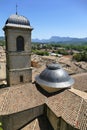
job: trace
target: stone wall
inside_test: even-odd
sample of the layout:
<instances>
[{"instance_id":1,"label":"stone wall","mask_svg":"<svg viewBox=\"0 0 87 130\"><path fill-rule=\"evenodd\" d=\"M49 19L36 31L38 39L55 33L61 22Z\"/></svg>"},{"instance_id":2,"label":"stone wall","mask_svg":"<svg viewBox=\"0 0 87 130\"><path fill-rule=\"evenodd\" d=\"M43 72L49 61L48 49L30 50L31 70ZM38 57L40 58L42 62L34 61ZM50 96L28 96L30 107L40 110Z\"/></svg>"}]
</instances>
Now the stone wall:
<instances>
[{"instance_id":1,"label":"stone wall","mask_svg":"<svg viewBox=\"0 0 87 130\"><path fill-rule=\"evenodd\" d=\"M74 128L75 127L70 125L61 118L61 120L60 123L61 121L60 125L60 129L58 130L78 130L80 129Z\"/></svg>"},{"instance_id":2,"label":"stone wall","mask_svg":"<svg viewBox=\"0 0 87 130\"><path fill-rule=\"evenodd\" d=\"M7 42L8 46L7 44L8 48L8 51L16 51L17 50L16 47L16 38L19 36L23 36L24 38L24 50L27 52L31 51L31 34L30 30L19 28L20 29L16 28L10 28L12 29L8 28L10 29L6 30L6 33L5 33L7 37L6 41L7 39Z\"/></svg>"},{"instance_id":3,"label":"stone wall","mask_svg":"<svg viewBox=\"0 0 87 130\"><path fill-rule=\"evenodd\" d=\"M48 119L51 125L54 130L80 130L76 128L75 128L69 124L63 119L61 117L57 117L51 109L47 106L43 104L43 105L35 107L36 108L32 108L28 110L26 110L22 112L15 113L10 115L0 117L0 121L2 122L3 130L20 130L28 124L33 120L38 117L44 114L46 116L47 116Z\"/></svg>"},{"instance_id":4,"label":"stone wall","mask_svg":"<svg viewBox=\"0 0 87 130\"><path fill-rule=\"evenodd\" d=\"M6 47L6 64L7 62L6 69L6 73L7 83L9 86L19 84L21 81L21 83L30 82L32 81L32 76L31 71L32 73L30 66L31 68L31 29L27 28L23 28L22 26L17 28L16 25L14 28L14 26L12 27L6 27L5 30ZM24 50L19 52L18 50L17 52L17 37L20 37L18 36L22 36L24 40Z\"/></svg>"},{"instance_id":5,"label":"stone wall","mask_svg":"<svg viewBox=\"0 0 87 130\"><path fill-rule=\"evenodd\" d=\"M17 84L31 82L32 80L32 69L30 68L31 69L26 69L14 70L16 69L8 71L7 69L7 78L8 86L15 85ZM20 79L21 75L23 77L23 81L21 83Z\"/></svg>"},{"instance_id":6,"label":"stone wall","mask_svg":"<svg viewBox=\"0 0 87 130\"><path fill-rule=\"evenodd\" d=\"M37 117L41 115L43 115L44 111L44 106L42 105L28 110L25 110L25 111L13 114L12 115L4 116L2 118L3 129L6 130L15 130L22 129L22 127L23 127L31 121Z\"/></svg>"},{"instance_id":7,"label":"stone wall","mask_svg":"<svg viewBox=\"0 0 87 130\"><path fill-rule=\"evenodd\" d=\"M47 105L47 117L52 126L54 130L79 130L75 128L66 122L60 117L57 117L51 110Z\"/></svg>"},{"instance_id":8,"label":"stone wall","mask_svg":"<svg viewBox=\"0 0 87 130\"><path fill-rule=\"evenodd\" d=\"M16 69L27 68L31 67L31 57L29 53L22 52L19 52L15 53L10 53L9 57L8 55L9 61L8 65L9 69Z\"/></svg>"},{"instance_id":9,"label":"stone wall","mask_svg":"<svg viewBox=\"0 0 87 130\"><path fill-rule=\"evenodd\" d=\"M54 130L59 130L58 127L58 123L59 125L60 118L59 118L51 111L49 107L47 107L47 117Z\"/></svg>"}]
</instances>

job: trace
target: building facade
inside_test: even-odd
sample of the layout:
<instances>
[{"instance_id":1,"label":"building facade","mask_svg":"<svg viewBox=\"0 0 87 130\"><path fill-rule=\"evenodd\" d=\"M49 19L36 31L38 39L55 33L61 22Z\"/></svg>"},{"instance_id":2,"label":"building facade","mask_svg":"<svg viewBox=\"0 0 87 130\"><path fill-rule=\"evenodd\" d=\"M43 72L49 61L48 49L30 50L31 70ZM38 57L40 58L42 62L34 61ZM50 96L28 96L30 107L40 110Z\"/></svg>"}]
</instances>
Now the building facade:
<instances>
[{"instance_id":1,"label":"building facade","mask_svg":"<svg viewBox=\"0 0 87 130\"><path fill-rule=\"evenodd\" d=\"M30 25L30 22L23 16L21 16L17 14L13 15L12 15L7 19L4 29L5 33L6 45L6 56L7 62L6 60L7 65L6 66L7 82L8 86L15 85L20 83L31 82L32 78L31 60L31 33L32 29Z\"/></svg>"}]
</instances>

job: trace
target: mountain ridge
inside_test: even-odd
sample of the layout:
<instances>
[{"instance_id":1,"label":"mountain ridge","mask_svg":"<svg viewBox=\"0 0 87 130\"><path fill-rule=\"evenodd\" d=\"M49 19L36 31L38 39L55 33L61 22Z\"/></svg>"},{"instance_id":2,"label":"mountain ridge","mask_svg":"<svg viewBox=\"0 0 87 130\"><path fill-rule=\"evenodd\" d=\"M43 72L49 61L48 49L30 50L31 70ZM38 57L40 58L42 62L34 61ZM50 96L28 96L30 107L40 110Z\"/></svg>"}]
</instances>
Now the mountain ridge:
<instances>
[{"instance_id":1,"label":"mountain ridge","mask_svg":"<svg viewBox=\"0 0 87 130\"><path fill-rule=\"evenodd\" d=\"M58 43L58 42L65 43L63 42L67 43L65 42L70 43L74 43L83 42L87 42L87 37L83 38L79 38L69 37L63 37L57 36L53 36L48 39L41 39L41 40L37 38L36 39L32 39L32 42L45 43L53 43L51 42ZM0 40L5 40L5 37L4 36L0 36Z\"/></svg>"},{"instance_id":2,"label":"mountain ridge","mask_svg":"<svg viewBox=\"0 0 87 130\"><path fill-rule=\"evenodd\" d=\"M69 37L64 37L54 36L50 37L52 38L46 39L40 39L42 40L38 39L32 39L32 42L39 42L43 43L56 42L54 43L59 42L87 42L87 37L83 38L79 38Z\"/></svg>"}]
</instances>

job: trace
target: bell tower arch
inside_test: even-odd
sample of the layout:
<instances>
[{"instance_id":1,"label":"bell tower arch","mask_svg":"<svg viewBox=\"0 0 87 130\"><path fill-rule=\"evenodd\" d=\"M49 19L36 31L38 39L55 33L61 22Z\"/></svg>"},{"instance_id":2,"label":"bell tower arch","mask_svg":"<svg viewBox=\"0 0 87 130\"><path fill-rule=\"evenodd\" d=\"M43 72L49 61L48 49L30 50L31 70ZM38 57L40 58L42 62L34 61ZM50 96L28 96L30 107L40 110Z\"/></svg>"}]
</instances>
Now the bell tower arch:
<instances>
[{"instance_id":1,"label":"bell tower arch","mask_svg":"<svg viewBox=\"0 0 87 130\"><path fill-rule=\"evenodd\" d=\"M7 63L6 67L7 83L10 86L22 83L30 82L32 81L32 77L31 60L31 32L33 29L30 25L30 24L29 20L25 17L17 14L13 14L15 15L11 15L7 20L3 29L5 33L6 45L6 58L7 62L5 63Z\"/></svg>"}]
</instances>

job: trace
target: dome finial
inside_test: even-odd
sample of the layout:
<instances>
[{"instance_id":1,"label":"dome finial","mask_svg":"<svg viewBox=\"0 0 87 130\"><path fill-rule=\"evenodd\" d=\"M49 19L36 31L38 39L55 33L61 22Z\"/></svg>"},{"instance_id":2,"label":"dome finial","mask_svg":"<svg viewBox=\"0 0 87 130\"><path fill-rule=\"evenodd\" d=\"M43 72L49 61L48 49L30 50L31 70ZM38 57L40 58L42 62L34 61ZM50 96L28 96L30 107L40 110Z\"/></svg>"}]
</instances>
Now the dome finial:
<instances>
[{"instance_id":1,"label":"dome finial","mask_svg":"<svg viewBox=\"0 0 87 130\"><path fill-rule=\"evenodd\" d=\"M18 6L16 3L16 16L18 14L17 10Z\"/></svg>"}]
</instances>

